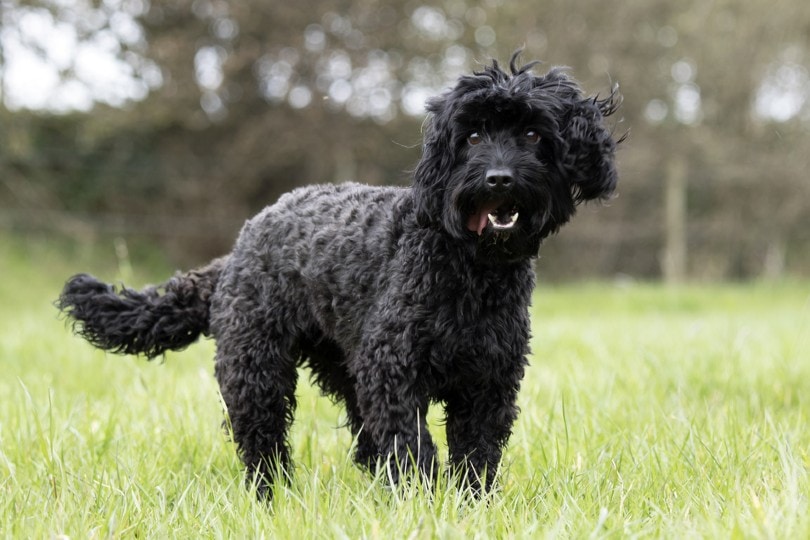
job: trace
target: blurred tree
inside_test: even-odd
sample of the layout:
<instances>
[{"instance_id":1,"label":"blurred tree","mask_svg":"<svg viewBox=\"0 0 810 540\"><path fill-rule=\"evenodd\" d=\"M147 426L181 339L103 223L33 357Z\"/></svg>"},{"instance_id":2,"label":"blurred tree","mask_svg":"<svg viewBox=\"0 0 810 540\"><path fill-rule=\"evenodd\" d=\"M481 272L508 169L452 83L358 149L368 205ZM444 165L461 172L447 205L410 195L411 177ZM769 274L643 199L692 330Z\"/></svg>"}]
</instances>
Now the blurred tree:
<instances>
[{"instance_id":1,"label":"blurred tree","mask_svg":"<svg viewBox=\"0 0 810 540\"><path fill-rule=\"evenodd\" d=\"M3 40L25 10L46 9L53 19L82 26L81 39L116 36L122 46L112 52L130 68L131 85L113 95L128 96L123 103L100 96L91 113L62 116L7 112L0 127L0 188L17 206L61 208L117 217L103 221L162 233L176 253L184 252L194 260L225 250L242 220L298 184L355 178L368 183L408 183L408 171L418 160L423 101L463 73L525 45L527 60L538 58L572 67L587 90L606 92L618 81L626 98L617 132L632 132L620 153L620 195L606 212L585 208L563 235L546 246L542 272L567 276L624 273L643 276L741 277L810 270L810 199L806 177L810 99L810 7L802 0L735 2L664 1L600 2L544 0L531 4L491 0L323 0L295 6L278 0L230 2L222 0L110 0L69 4L55 0L3 1Z\"/></svg>"}]
</instances>

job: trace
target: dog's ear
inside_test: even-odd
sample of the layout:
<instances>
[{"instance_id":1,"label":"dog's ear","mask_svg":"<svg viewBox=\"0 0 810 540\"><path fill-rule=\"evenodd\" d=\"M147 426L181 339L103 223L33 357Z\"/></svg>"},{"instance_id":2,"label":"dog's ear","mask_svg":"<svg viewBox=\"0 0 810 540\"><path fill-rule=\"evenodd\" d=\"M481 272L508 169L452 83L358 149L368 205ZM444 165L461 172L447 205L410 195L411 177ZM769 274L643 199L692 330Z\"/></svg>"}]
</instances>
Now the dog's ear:
<instances>
[{"instance_id":1,"label":"dog's ear","mask_svg":"<svg viewBox=\"0 0 810 540\"><path fill-rule=\"evenodd\" d=\"M440 220L443 212L444 191L447 185L455 158L450 113L447 104L447 96L439 96L428 101L426 106L428 113L424 129L423 153L414 173L413 188L413 196L417 221L420 226L428 227Z\"/></svg>"},{"instance_id":2,"label":"dog's ear","mask_svg":"<svg viewBox=\"0 0 810 540\"><path fill-rule=\"evenodd\" d=\"M612 131L606 124L605 118L615 113L621 103L621 97L616 86L604 100L597 97L583 97L579 86L561 70L554 70L546 76L545 85L555 80L563 101L559 123L561 142L559 165L563 173L569 180L575 202L609 198L614 192L617 182L617 174L615 166L615 153L617 144L623 139L616 140Z\"/></svg>"}]
</instances>

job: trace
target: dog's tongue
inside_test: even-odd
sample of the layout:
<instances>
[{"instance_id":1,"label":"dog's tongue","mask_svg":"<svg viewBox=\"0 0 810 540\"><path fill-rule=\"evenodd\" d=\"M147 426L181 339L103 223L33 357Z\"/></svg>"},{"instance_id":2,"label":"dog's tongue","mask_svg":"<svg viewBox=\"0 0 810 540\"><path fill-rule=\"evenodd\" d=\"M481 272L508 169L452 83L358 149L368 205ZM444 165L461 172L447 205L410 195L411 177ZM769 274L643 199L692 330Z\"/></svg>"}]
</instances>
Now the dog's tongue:
<instances>
[{"instance_id":1,"label":"dog's tongue","mask_svg":"<svg viewBox=\"0 0 810 540\"><path fill-rule=\"evenodd\" d=\"M494 202L488 202L490 203L485 203L469 216L467 224L468 231L469 230L476 233L480 236L488 223L488 215L496 211L498 207L498 203Z\"/></svg>"}]
</instances>

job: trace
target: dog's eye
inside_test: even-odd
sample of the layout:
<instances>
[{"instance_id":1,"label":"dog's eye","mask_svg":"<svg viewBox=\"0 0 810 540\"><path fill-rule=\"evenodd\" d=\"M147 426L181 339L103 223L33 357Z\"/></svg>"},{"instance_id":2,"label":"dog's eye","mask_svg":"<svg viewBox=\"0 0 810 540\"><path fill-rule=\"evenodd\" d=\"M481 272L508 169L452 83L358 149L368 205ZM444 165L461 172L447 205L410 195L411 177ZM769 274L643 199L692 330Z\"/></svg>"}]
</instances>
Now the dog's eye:
<instances>
[{"instance_id":1,"label":"dog's eye","mask_svg":"<svg viewBox=\"0 0 810 540\"><path fill-rule=\"evenodd\" d=\"M535 144L539 142L541 137L540 136L540 135L537 131L533 130L528 130L525 134L526 140L531 144Z\"/></svg>"},{"instance_id":2,"label":"dog's eye","mask_svg":"<svg viewBox=\"0 0 810 540\"><path fill-rule=\"evenodd\" d=\"M473 132L468 136L467 141L470 145L476 145L482 142L482 137L477 132Z\"/></svg>"}]
</instances>

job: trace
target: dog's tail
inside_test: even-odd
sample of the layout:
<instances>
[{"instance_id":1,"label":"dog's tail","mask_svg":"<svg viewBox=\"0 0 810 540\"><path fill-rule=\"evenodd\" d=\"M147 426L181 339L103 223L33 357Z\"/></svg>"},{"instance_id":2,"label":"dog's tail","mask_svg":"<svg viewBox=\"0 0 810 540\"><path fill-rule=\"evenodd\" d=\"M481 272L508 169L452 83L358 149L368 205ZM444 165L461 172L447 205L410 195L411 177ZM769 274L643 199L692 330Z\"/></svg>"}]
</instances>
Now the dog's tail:
<instances>
[{"instance_id":1,"label":"dog's tail","mask_svg":"<svg viewBox=\"0 0 810 540\"><path fill-rule=\"evenodd\" d=\"M138 291L123 287L119 290L86 274L75 275L67 281L60 296L55 304L72 322L72 330L98 348L120 354L141 354L151 359L169 350L181 350L197 340L200 334L208 334L210 299L227 259L224 257L213 261L203 268L176 275L163 284Z\"/></svg>"}]
</instances>

